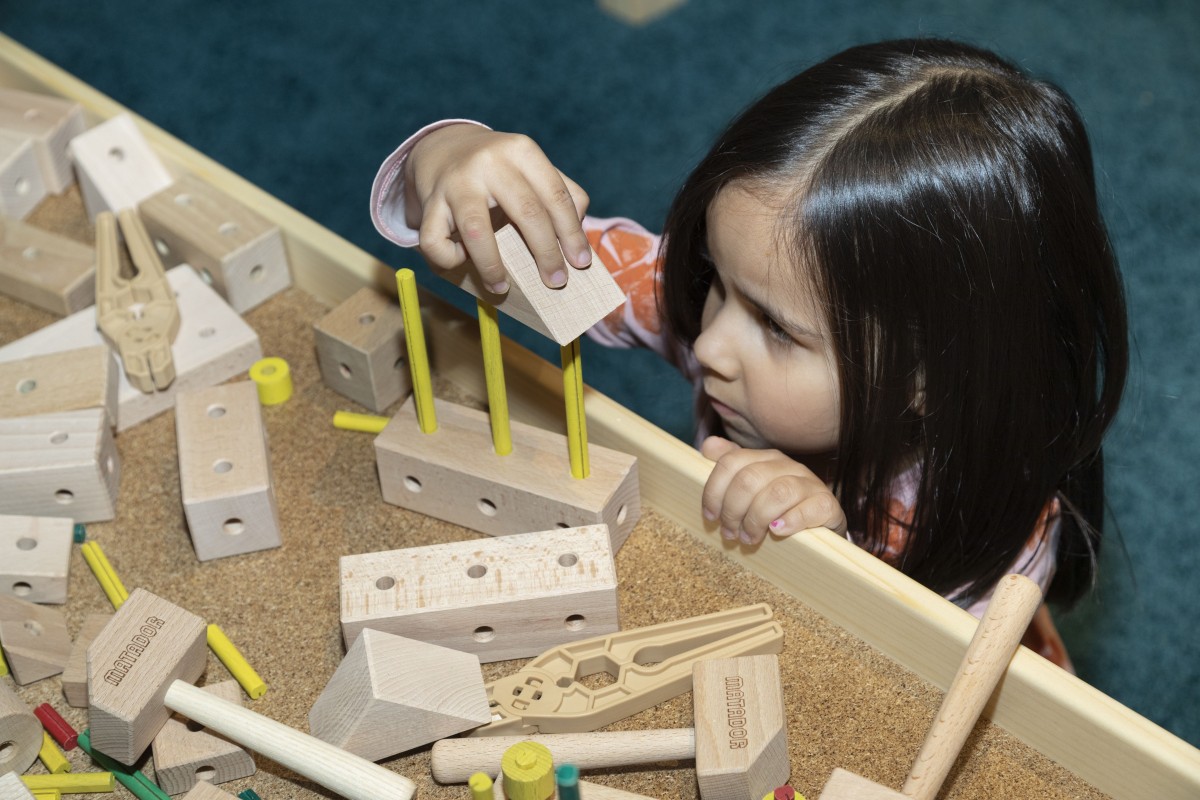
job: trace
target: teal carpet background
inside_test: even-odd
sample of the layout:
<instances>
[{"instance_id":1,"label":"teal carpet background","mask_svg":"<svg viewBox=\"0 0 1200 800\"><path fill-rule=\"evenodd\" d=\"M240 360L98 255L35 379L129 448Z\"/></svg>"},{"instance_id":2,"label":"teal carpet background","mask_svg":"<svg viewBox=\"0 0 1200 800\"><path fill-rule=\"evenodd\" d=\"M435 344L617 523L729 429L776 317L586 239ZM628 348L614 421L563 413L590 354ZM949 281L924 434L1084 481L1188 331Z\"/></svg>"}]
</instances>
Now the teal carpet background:
<instances>
[{"instance_id":1,"label":"teal carpet background","mask_svg":"<svg viewBox=\"0 0 1200 800\"><path fill-rule=\"evenodd\" d=\"M377 165L407 134L429 120L461 115L534 136L558 166L589 190L594 214L629 216L657 229L675 189L727 119L771 85L845 46L875 39L919 35L952 36L993 48L1036 74L1060 83L1077 100L1093 137L1102 201L1125 272L1134 339L1134 361L1123 413L1108 446L1109 500L1120 534L1109 528L1097 592L1059 622L1082 678L1187 741L1200 746L1200 466L1200 151L1200 4L1193 2L978 0L966 3L866 0L841 3L695 0L645 27L629 27L585 0L546 3L277 0L256 3L0 0L1 30L393 266L414 266L424 284L448 296L414 255L389 246L374 232L367 214L368 193ZM678 436L690 439L688 389L651 355L616 354L589 346L585 356L585 380ZM558 357L537 339L506 325L506 332L550 358Z\"/></svg>"}]
</instances>

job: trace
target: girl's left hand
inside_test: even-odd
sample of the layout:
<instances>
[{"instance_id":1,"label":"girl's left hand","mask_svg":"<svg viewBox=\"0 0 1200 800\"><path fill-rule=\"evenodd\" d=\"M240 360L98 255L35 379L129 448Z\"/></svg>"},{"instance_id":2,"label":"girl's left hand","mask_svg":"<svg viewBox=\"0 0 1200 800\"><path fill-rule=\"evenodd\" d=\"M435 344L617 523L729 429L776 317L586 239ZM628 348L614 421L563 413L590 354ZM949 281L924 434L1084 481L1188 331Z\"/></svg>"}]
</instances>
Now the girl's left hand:
<instances>
[{"instance_id":1,"label":"girl's left hand","mask_svg":"<svg viewBox=\"0 0 1200 800\"><path fill-rule=\"evenodd\" d=\"M811 470L777 450L749 450L721 437L710 436L702 443L701 451L704 456L717 462L704 488L702 502L704 517L711 521L720 520L722 536L730 540L737 538L745 545L759 544L769 533L781 538L812 527L827 527L840 534L845 533L847 526L846 516L834 494Z\"/></svg>"}]
</instances>

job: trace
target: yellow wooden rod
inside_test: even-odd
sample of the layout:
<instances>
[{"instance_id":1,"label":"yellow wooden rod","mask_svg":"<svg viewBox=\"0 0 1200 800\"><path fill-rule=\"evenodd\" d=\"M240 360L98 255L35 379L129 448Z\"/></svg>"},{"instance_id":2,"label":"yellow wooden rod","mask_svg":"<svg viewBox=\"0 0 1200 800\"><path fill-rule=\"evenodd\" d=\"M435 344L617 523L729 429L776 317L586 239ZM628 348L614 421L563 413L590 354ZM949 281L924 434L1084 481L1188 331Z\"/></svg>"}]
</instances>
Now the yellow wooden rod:
<instances>
[{"instance_id":1,"label":"yellow wooden rod","mask_svg":"<svg viewBox=\"0 0 1200 800\"><path fill-rule=\"evenodd\" d=\"M483 300L478 298L477 306L489 408L489 413L494 449L497 455L509 455L512 450L511 430L508 410L500 336L496 308Z\"/></svg>"},{"instance_id":2,"label":"yellow wooden rod","mask_svg":"<svg viewBox=\"0 0 1200 800\"><path fill-rule=\"evenodd\" d=\"M4 658L2 651L0 651L0 676L8 675L10 671L6 661Z\"/></svg>"},{"instance_id":3,"label":"yellow wooden rod","mask_svg":"<svg viewBox=\"0 0 1200 800\"><path fill-rule=\"evenodd\" d=\"M343 411L336 411L333 418L333 426L340 429L371 433L381 433L390 420L388 417Z\"/></svg>"},{"instance_id":4,"label":"yellow wooden rod","mask_svg":"<svg viewBox=\"0 0 1200 800\"><path fill-rule=\"evenodd\" d=\"M81 552L86 562L100 584L103 591L115 609L119 609L128 596L128 593L120 580L111 569L111 564L106 565L107 561L102 551L94 541L84 542L81 548Z\"/></svg>"},{"instance_id":5,"label":"yellow wooden rod","mask_svg":"<svg viewBox=\"0 0 1200 800\"><path fill-rule=\"evenodd\" d=\"M430 372L414 272L410 269L404 268L397 271L396 278L405 332L406 346L411 370L414 402L420 429L425 433L431 433L437 430L436 413L434 409Z\"/></svg>"},{"instance_id":6,"label":"yellow wooden rod","mask_svg":"<svg viewBox=\"0 0 1200 800\"><path fill-rule=\"evenodd\" d=\"M38 756L50 774L57 774L67 773L71 771L71 764L48 732L43 731L43 741Z\"/></svg>"},{"instance_id":7,"label":"yellow wooden rod","mask_svg":"<svg viewBox=\"0 0 1200 800\"><path fill-rule=\"evenodd\" d=\"M93 551L98 558L114 587L120 594L123 602L129 597L129 593L107 557L98 541L92 540L91 545Z\"/></svg>"},{"instance_id":8,"label":"yellow wooden rod","mask_svg":"<svg viewBox=\"0 0 1200 800\"><path fill-rule=\"evenodd\" d=\"M111 772L83 772L46 775L24 775L21 779L32 792L49 789L56 789L65 794L76 794L113 792L115 788L115 775Z\"/></svg>"},{"instance_id":9,"label":"yellow wooden rod","mask_svg":"<svg viewBox=\"0 0 1200 800\"><path fill-rule=\"evenodd\" d=\"M207 624L207 641L209 646L230 672L251 699L257 699L267 692L267 685L217 624Z\"/></svg>"},{"instance_id":10,"label":"yellow wooden rod","mask_svg":"<svg viewBox=\"0 0 1200 800\"><path fill-rule=\"evenodd\" d=\"M577 339L561 348L568 445L572 476L579 479L587 478L591 472L587 448L586 418L584 410L582 369L579 340Z\"/></svg>"}]
</instances>

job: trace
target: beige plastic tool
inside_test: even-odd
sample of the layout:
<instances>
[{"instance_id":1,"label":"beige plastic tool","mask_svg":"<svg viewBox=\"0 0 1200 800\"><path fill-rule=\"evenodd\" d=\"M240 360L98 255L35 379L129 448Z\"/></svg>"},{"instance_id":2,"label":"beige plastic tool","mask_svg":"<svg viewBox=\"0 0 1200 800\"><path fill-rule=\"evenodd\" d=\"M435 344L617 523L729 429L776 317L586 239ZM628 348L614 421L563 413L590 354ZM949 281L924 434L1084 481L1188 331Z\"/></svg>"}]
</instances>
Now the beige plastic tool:
<instances>
[{"instance_id":1,"label":"beige plastic tool","mask_svg":"<svg viewBox=\"0 0 1200 800\"><path fill-rule=\"evenodd\" d=\"M1001 579L922 745L902 791L897 792L844 769L835 769L818 800L931 800L936 796L980 714L1006 670L1032 618L1043 601L1040 589L1032 580L1013 573Z\"/></svg>"},{"instance_id":2,"label":"beige plastic tool","mask_svg":"<svg viewBox=\"0 0 1200 800\"><path fill-rule=\"evenodd\" d=\"M115 220L111 212L102 212L96 216L96 304L97 326L105 338L119 352L128 381L143 393L166 389L176 378L171 346L180 328L180 315L173 291L167 281L164 269L153 244L137 213L131 209L124 209ZM121 275L117 229L118 218L136 275L127 279Z\"/></svg>"},{"instance_id":3,"label":"beige plastic tool","mask_svg":"<svg viewBox=\"0 0 1200 800\"><path fill-rule=\"evenodd\" d=\"M578 641L545 652L518 671L486 686L494 721L471 732L470 736L526 735L537 733L579 733L593 730L667 700L692 688L693 665L701 660L781 652L783 631L767 604L757 604ZM578 678L605 672L616 680L600 689L591 689L578 682Z\"/></svg>"}]
</instances>

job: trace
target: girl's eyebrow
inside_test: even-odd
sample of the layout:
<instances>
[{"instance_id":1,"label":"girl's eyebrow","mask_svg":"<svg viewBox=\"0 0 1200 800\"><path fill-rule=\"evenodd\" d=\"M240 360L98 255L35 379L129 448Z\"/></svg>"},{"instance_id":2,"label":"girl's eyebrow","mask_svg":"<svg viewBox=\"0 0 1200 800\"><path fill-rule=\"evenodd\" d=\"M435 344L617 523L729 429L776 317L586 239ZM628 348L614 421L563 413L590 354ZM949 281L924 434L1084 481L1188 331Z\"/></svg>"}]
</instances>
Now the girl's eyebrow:
<instances>
[{"instance_id":1,"label":"girl's eyebrow","mask_svg":"<svg viewBox=\"0 0 1200 800\"><path fill-rule=\"evenodd\" d=\"M819 339L823 338L820 332L802 324L796 323L787 316L746 292L739 287L743 297L762 315L769 318L782 328L796 336L814 339Z\"/></svg>"}]
</instances>

